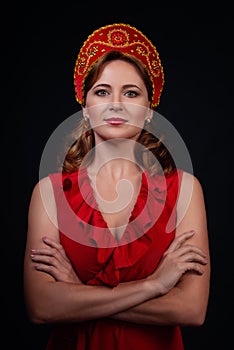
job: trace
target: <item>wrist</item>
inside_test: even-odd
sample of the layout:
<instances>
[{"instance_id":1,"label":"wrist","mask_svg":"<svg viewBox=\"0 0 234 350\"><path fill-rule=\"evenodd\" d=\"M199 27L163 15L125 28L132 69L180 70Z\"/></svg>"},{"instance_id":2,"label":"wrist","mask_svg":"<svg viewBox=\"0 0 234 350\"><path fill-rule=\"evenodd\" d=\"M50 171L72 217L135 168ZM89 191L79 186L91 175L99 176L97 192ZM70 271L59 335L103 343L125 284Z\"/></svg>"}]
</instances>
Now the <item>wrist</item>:
<instances>
[{"instance_id":1,"label":"wrist","mask_svg":"<svg viewBox=\"0 0 234 350\"><path fill-rule=\"evenodd\" d=\"M166 294L165 288L163 286L159 281L154 279L146 278L143 282L143 286L147 294L148 296L149 294L149 298L153 298L161 296L165 294Z\"/></svg>"}]
</instances>

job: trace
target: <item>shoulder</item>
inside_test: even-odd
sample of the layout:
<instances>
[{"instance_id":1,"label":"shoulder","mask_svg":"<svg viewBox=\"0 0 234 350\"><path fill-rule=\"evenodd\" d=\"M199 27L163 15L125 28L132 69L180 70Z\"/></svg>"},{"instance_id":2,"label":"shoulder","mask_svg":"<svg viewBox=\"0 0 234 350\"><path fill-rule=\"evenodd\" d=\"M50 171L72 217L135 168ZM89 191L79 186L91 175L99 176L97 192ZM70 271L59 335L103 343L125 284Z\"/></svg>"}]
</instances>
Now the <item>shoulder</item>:
<instances>
[{"instance_id":1,"label":"shoulder","mask_svg":"<svg viewBox=\"0 0 234 350\"><path fill-rule=\"evenodd\" d=\"M188 172L184 171L182 172L181 181L181 191L183 191L183 190L190 194L191 196L195 194L203 194L203 188L201 183L199 179L194 175Z\"/></svg>"},{"instance_id":2,"label":"shoulder","mask_svg":"<svg viewBox=\"0 0 234 350\"><path fill-rule=\"evenodd\" d=\"M53 188L50 176L46 176L38 181L35 185L32 192L31 201L31 206L36 206L47 201L47 202L52 200L54 198L53 191L54 193Z\"/></svg>"},{"instance_id":3,"label":"shoulder","mask_svg":"<svg viewBox=\"0 0 234 350\"><path fill-rule=\"evenodd\" d=\"M194 175L190 173L183 171L178 201L177 206L178 212L183 213L187 212L190 208L190 211L194 213L198 211L200 211L200 212L204 210L204 201L203 188L201 183L199 179Z\"/></svg>"},{"instance_id":4,"label":"shoulder","mask_svg":"<svg viewBox=\"0 0 234 350\"><path fill-rule=\"evenodd\" d=\"M53 188L49 176L46 176L38 181L34 187L32 193L31 200L29 205L28 216L28 231L35 237L41 237L41 232L55 232L57 235L57 209L53 192Z\"/></svg>"},{"instance_id":5,"label":"shoulder","mask_svg":"<svg viewBox=\"0 0 234 350\"><path fill-rule=\"evenodd\" d=\"M53 187L51 181L50 176L46 176L38 181L34 187L33 190L29 207L29 218L33 218L34 222L38 222L38 220L42 220L47 221L48 216L52 222L56 222L56 205Z\"/></svg>"},{"instance_id":6,"label":"shoulder","mask_svg":"<svg viewBox=\"0 0 234 350\"><path fill-rule=\"evenodd\" d=\"M203 245L204 239L207 240L207 226L206 207L204 199L203 190L202 184L198 178L192 174L186 173L186 171L183 175L181 189L177 205L177 224L176 235L189 230L193 229L197 234L192 238L193 242L198 242Z\"/></svg>"},{"instance_id":7,"label":"shoulder","mask_svg":"<svg viewBox=\"0 0 234 350\"><path fill-rule=\"evenodd\" d=\"M41 191L50 191L52 188L52 184L50 176L47 176L43 178L38 181L35 185L33 189L33 195L36 194L41 193Z\"/></svg>"}]
</instances>

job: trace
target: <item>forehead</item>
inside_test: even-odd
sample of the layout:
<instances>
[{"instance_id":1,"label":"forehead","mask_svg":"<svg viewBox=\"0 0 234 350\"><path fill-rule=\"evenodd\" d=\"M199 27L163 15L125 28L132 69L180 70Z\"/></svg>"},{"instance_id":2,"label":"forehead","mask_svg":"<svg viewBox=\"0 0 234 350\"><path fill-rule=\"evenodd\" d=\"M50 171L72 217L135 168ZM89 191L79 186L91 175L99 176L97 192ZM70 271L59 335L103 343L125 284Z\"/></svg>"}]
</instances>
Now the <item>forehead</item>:
<instances>
[{"instance_id":1,"label":"forehead","mask_svg":"<svg viewBox=\"0 0 234 350\"><path fill-rule=\"evenodd\" d=\"M109 61L104 63L97 77L96 82L96 83L101 81L104 80L115 82L121 82L121 81L129 84L132 83L144 84L143 80L137 68L132 64L128 62L120 60L112 60L114 61Z\"/></svg>"}]
</instances>

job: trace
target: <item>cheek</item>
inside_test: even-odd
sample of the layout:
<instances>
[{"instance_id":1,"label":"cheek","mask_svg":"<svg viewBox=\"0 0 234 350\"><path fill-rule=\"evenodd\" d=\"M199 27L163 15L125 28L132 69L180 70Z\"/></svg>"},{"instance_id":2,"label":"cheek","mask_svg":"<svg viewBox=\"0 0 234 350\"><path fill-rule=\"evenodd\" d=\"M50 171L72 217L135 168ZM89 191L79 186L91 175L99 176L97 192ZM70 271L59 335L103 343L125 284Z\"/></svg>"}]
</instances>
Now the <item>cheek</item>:
<instances>
[{"instance_id":1,"label":"cheek","mask_svg":"<svg viewBox=\"0 0 234 350\"><path fill-rule=\"evenodd\" d=\"M96 105L91 106L93 107L88 107L87 105L87 110L91 126L92 125L96 125L100 124L103 118L103 115L105 110L105 106L103 105L98 104Z\"/></svg>"},{"instance_id":2,"label":"cheek","mask_svg":"<svg viewBox=\"0 0 234 350\"><path fill-rule=\"evenodd\" d=\"M132 121L137 124L140 125L144 124L145 119L146 119L148 114L149 108L141 105L130 105L128 108L129 113L132 117Z\"/></svg>"},{"instance_id":3,"label":"cheek","mask_svg":"<svg viewBox=\"0 0 234 350\"><path fill-rule=\"evenodd\" d=\"M100 118L103 113L105 109L105 105L102 104L90 105L87 104L87 109L89 117L93 119Z\"/></svg>"}]
</instances>

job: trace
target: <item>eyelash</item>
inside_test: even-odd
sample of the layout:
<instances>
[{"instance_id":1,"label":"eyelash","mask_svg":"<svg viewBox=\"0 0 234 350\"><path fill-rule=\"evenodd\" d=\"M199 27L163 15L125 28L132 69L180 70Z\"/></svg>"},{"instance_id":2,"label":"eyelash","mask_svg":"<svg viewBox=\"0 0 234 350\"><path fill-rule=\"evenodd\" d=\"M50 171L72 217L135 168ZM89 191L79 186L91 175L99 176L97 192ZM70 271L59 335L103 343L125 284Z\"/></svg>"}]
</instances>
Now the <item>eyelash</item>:
<instances>
[{"instance_id":1,"label":"eyelash","mask_svg":"<svg viewBox=\"0 0 234 350\"><path fill-rule=\"evenodd\" d=\"M103 89L102 89L95 91L95 95L100 96L105 96L110 94L107 90ZM140 94L139 93L135 91L130 90L125 93L124 94L124 95L129 97L132 98L136 97Z\"/></svg>"}]
</instances>

